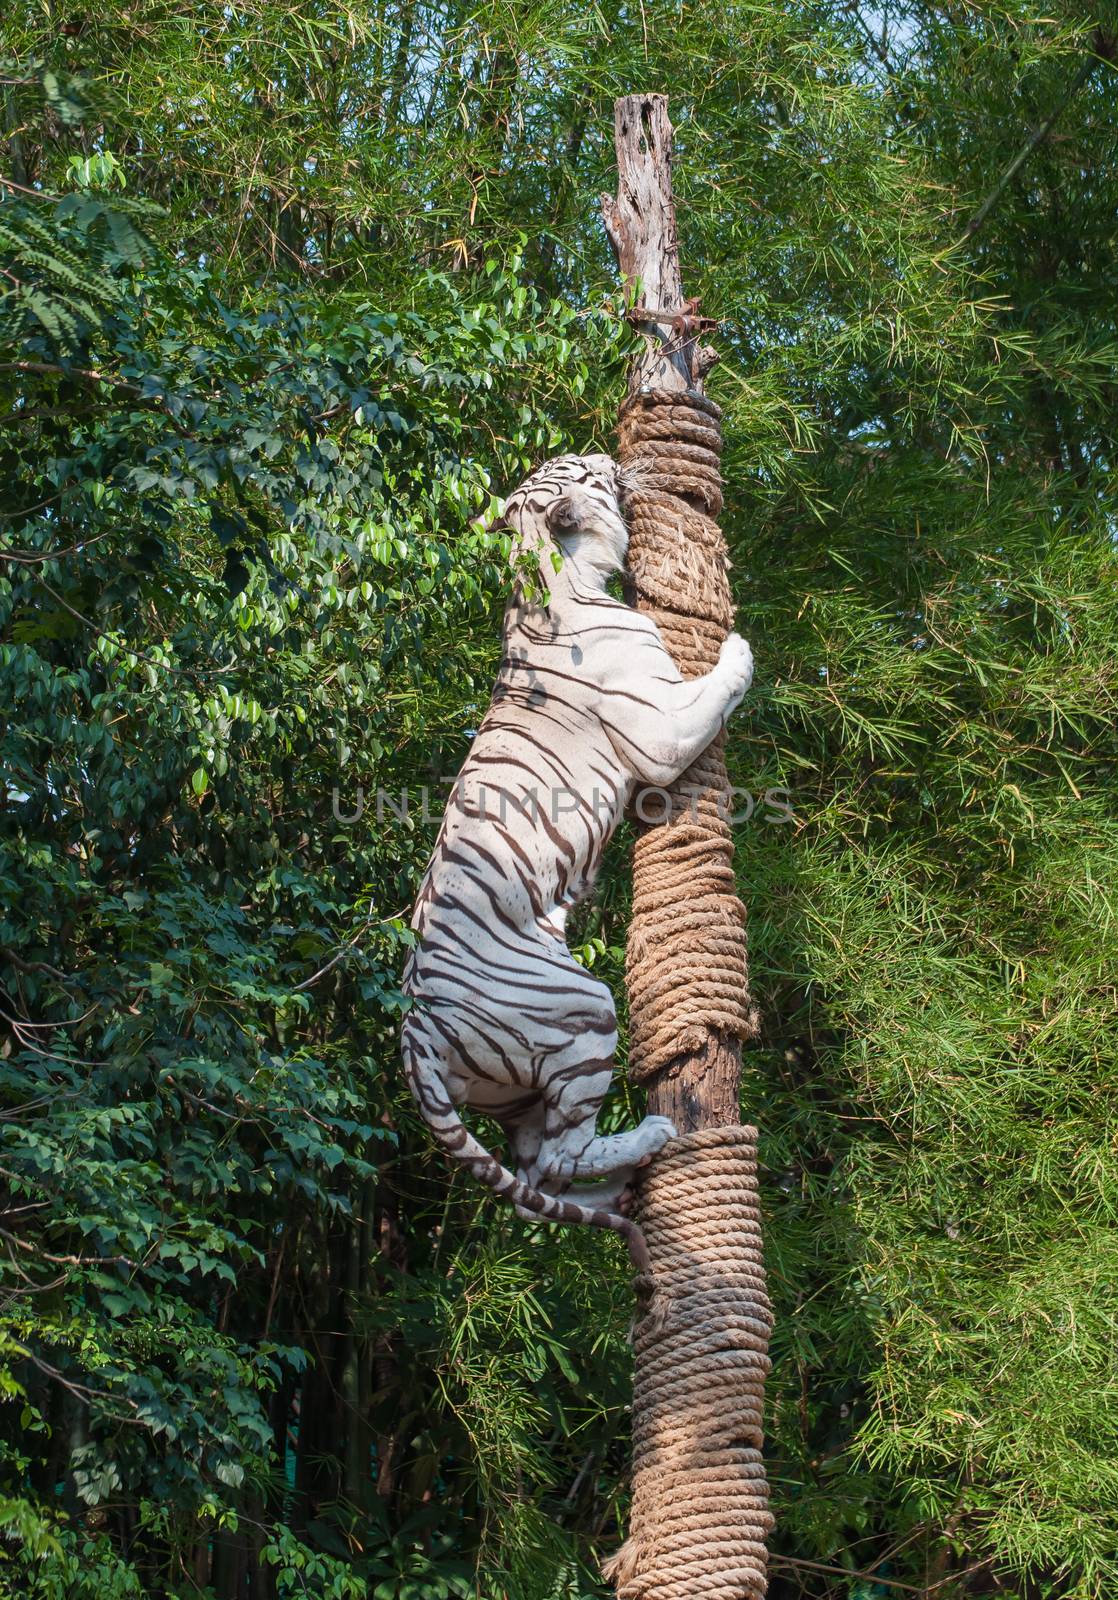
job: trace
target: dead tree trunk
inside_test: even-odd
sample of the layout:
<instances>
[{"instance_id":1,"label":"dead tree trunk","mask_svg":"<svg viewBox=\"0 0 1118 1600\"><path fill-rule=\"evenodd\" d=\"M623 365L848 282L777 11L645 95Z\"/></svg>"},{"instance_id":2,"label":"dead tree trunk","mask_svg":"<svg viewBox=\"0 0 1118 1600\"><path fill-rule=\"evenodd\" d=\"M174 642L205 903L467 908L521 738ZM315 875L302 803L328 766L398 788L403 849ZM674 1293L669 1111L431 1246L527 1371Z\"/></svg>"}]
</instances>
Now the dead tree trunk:
<instances>
[{"instance_id":1,"label":"dead tree trunk","mask_svg":"<svg viewBox=\"0 0 1118 1600\"><path fill-rule=\"evenodd\" d=\"M636 815L645 825L634 848L633 909L627 957L631 1034L629 1075L647 1085L650 1111L671 1117L679 1132L642 1183L638 1214L653 1260L635 1336L633 1509L630 1538L607 1568L624 1600L755 1600L765 1592L765 1537L771 1522L761 1451L762 1398L771 1321L764 1281L756 1175L756 1131L740 1118L741 1041L757 1029L747 979L744 911L734 889L726 765L721 738L667 791L651 790L636 798ZM718 356L699 340L713 326L683 294L671 179L671 129L664 95L633 95L614 107L619 195L602 197L603 216L645 345L632 364L620 421L620 461L628 471L629 566L637 604L652 615L685 678L711 671L733 619L725 544L716 520L722 506L720 413L703 392L703 380Z\"/></svg>"}]
</instances>

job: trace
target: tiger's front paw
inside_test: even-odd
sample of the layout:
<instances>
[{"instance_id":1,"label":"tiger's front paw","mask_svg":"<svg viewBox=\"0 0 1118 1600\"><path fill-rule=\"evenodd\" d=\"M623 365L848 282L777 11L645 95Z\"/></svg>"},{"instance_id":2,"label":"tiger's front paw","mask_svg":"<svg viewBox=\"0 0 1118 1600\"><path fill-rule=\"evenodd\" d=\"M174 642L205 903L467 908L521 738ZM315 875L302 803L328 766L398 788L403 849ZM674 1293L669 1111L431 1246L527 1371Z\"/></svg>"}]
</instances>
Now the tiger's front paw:
<instances>
[{"instance_id":1,"label":"tiger's front paw","mask_svg":"<svg viewBox=\"0 0 1118 1600\"><path fill-rule=\"evenodd\" d=\"M719 665L729 682L733 694L737 700L747 691L752 682L754 666L751 648L746 640L735 632L728 635L721 647Z\"/></svg>"}]
</instances>

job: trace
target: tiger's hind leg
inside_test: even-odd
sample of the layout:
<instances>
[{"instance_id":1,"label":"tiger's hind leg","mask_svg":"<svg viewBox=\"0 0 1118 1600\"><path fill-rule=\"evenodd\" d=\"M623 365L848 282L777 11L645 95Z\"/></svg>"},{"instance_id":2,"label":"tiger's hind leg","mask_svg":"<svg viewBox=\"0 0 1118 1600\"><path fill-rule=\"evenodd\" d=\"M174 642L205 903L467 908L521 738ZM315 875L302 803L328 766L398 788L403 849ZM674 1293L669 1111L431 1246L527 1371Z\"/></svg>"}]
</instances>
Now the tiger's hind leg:
<instances>
[{"instance_id":1,"label":"tiger's hind leg","mask_svg":"<svg viewBox=\"0 0 1118 1600\"><path fill-rule=\"evenodd\" d=\"M668 1117L648 1116L635 1128L613 1135L601 1135L596 1130L596 1108L594 1114L579 1122L566 1126L554 1142L546 1143L540 1159L548 1179L559 1182L564 1189L573 1183L614 1179L613 1186L623 1190L636 1169L645 1165L677 1132Z\"/></svg>"},{"instance_id":2,"label":"tiger's hind leg","mask_svg":"<svg viewBox=\"0 0 1118 1600\"><path fill-rule=\"evenodd\" d=\"M578 1071L553 1077L545 1100L544 1137L536 1160L540 1187L555 1193L563 1193L573 1184L606 1180L606 1189L620 1196L637 1168L645 1165L677 1133L673 1124L666 1117L648 1116L636 1127L610 1136L597 1132L597 1116L612 1079L613 1063L609 1060L582 1063Z\"/></svg>"},{"instance_id":3,"label":"tiger's hind leg","mask_svg":"<svg viewBox=\"0 0 1118 1600\"><path fill-rule=\"evenodd\" d=\"M544 1148L546 1107L538 1102L513 1119L501 1118L518 1176L524 1182L542 1192L563 1195L588 1209L625 1214L630 1187L635 1173L635 1166L623 1164L608 1166L608 1181L588 1184L567 1184L559 1173L541 1167L541 1154L546 1155ZM536 1213L524 1207L516 1207L518 1214L530 1221L538 1220Z\"/></svg>"},{"instance_id":4,"label":"tiger's hind leg","mask_svg":"<svg viewBox=\"0 0 1118 1600\"><path fill-rule=\"evenodd\" d=\"M590 1209L603 1210L614 1214L627 1215L633 1195L633 1185L636 1173L634 1168L622 1168L615 1172L608 1181L587 1185L574 1183L565 1192L565 1197Z\"/></svg>"},{"instance_id":5,"label":"tiger's hind leg","mask_svg":"<svg viewBox=\"0 0 1118 1600\"><path fill-rule=\"evenodd\" d=\"M501 1119L513 1149L519 1177L533 1188L555 1195L565 1194L573 1183L603 1182L600 1209L616 1211L635 1169L645 1164L676 1132L668 1118L648 1117L637 1127L609 1136L597 1133L597 1117L612 1080L617 1037L615 1007L608 987L568 957L561 967L562 982L555 995L556 1004L548 1020L551 1038L537 1059L531 1087L534 1096ZM553 951L548 953L553 969L557 965ZM587 1197L592 1205L599 1197Z\"/></svg>"},{"instance_id":6,"label":"tiger's hind leg","mask_svg":"<svg viewBox=\"0 0 1118 1600\"><path fill-rule=\"evenodd\" d=\"M550 1183L540 1164L540 1156L544 1145L546 1107L540 1098L520 1108L512 1115L502 1115L499 1120L505 1133L511 1155L510 1165L514 1166L519 1180L538 1191L559 1194L559 1189ZM538 1220L537 1214L524 1206L515 1206L516 1212L526 1220Z\"/></svg>"}]
</instances>

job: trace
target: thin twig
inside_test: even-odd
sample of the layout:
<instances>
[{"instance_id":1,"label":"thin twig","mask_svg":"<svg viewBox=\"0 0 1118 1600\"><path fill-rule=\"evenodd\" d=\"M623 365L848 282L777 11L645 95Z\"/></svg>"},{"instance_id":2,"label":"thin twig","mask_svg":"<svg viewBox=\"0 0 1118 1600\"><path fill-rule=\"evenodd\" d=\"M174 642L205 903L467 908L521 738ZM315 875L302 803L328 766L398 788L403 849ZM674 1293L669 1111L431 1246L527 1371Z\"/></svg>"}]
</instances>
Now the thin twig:
<instances>
[{"instance_id":1,"label":"thin twig","mask_svg":"<svg viewBox=\"0 0 1118 1600\"><path fill-rule=\"evenodd\" d=\"M100 1006L100 1002L94 1002L81 1016L75 1019L47 1022L35 1022L24 1016L12 1018L0 1008L0 1016L14 1025L36 1031L52 1031L60 1028L77 1027ZM0 997L15 1008L16 1003L6 989L0 988Z\"/></svg>"},{"instance_id":2,"label":"thin twig","mask_svg":"<svg viewBox=\"0 0 1118 1600\"><path fill-rule=\"evenodd\" d=\"M109 536L116 529L107 529L100 533L83 538L66 547L44 552L36 552L27 550L17 551L0 548L0 559L27 566L37 565L60 558L92 545Z\"/></svg>"},{"instance_id":3,"label":"thin twig","mask_svg":"<svg viewBox=\"0 0 1118 1600\"><path fill-rule=\"evenodd\" d=\"M10 512L0 513L0 522L16 522L24 520L51 505L61 497L61 491L57 491L52 495L30 507L25 508L18 512Z\"/></svg>"},{"instance_id":4,"label":"thin twig","mask_svg":"<svg viewBox=\"0 0 1118 1600\"><path fill-rule=\"evenodd\" d=\"M19 1296L27 1296L52 1292L70 1281L71 1277L70 1273L62 1273L57 1278L43 1282L37 1282L24 1273L13 1256L9 1256L9 1264L23 1277L26 1287L10 1286L5 1289L0 1303L5 1309L9 1302Z\"/></svg>"},{"instance_id":5,"label":"thin twig","mask_svg":"<svg viewBox=\"0 0 1118 1600\"><path fill-rule=\"evenodd\" d=\"M141 386L97 369L85 368L57 363L23 360L0 363L0 371L19 371L70 378L81 378L133 397L137 404L152 407L164 413L172 429L181 437L192 440L196 437L175 415L165 395L146 393ZM213 401L219 397L215 391L208 395L195 397Z\"/></svg>"},{"instance_id":6,"label":"thin twig","mask_svg":"<svg viewBox=\"0 0 1118 1600\"><path fill-rule=\"evenodd\" d=\"M281 1238L275 1262L266 1310L262 1337L266 1340L269 1336L272 1318L279 1293L279 1280L287 1243L288 1233L286 1228Z\"/></svg>"},{"instance_id":7,"label":"thin twig","mask_svg":"<svg viewBox=\"0 0 1118 1600\"><path fill-rule=\"evenodd\" d=\"M39 1356L30 1348L16 1343L15 1348L47 1376L53 1379L85 1404L93 1400L105 1402L120 1402L136 1410L137 1402L125 1396L117 1396L68 1379L59 1369ZM142 1427L147 1425L138 1417L118 1414L112 1417L114 1421Z\"/></svg>"},{"instance_id":8,"label":"thin twig","mask_svg":"<svg viewBox=\"0 0 1118 1600\"><path fill-rule=\"evenodd\" d=\"M0 175L0 188L7 188L33 198L58 204L62 197L51 193L33 188L18 182L11 178Z\"/></svg>"},{"instance_id":9,"label":"thin twig","mask_svg":"<svg viewBox=\"0 0 1118 1600\"><path fill-rule=\"evenodd\" d=\"M39 1244L21 1239L9 1230L0 1227L0 1234L17 1247L35 1255L36 1259L48 1261L56 1265L79 1266L103 1266L117 1264L122 1264L136 1270L140 1264L133 1258L124 1255L100 1256L82 1256L53 1254L42 1249Z\"/></svg>"},{"instance_id":10,"label":"thin twig","mask_svg":"<svg viewBox=\"0 0 1118 1600\"><path fill-rule=\"evenodd\" d=\"M23 973L30 974L37 972L44 972L62 982L72 982L76 980L45 962L38 961L32 962L26 962L13 951L7 947L0 947L0 956Z\"/></svg>"},{"instance_id":11,"label":"thin twig","mask_svg":"<svg viewBox=\"0 0 1118 1600\"><path fill-rule=\"evenodd\" d=\"M342 945L331 959L311 976L294 987L294 993L310 987L341 961L370 927L384 925L395 920L404 914L402 910L385 917L375 918L370 915L353 936Z\"/></svg>"},{"instance_id":12,"label":"thin twig","mask_svg":"<svg viewBox=\"0 0 1118 1600\"><path fill-rule=\"evenodd\" d=\"M55 363L21 359L0 364L0 370L28 372L46 375L83 378L139 395L143 393L139 386L99 370Z\"/></svg>"},{"instance_id":13,"label":"thin twig","mask_svg":"<svg viewBox=\"0 0 1118 1600\"><path fill-rule=\"evenodd\" d=\"M884 1577L875 1569L861 1570L847 1568L784 1555L773 1555L769 1557L770 1565L805 1569L833 1575L848 1580L869 1582L926 1598L949 1583L956 1582L990 1565L994 1557L985 1558L962 1573L953 1573L929 1585L915 1585L900 1580Z\"/></svg>"},{"instance_id":14,"label":"thin twig","mask_svg":"<svg viewBox=\"0 0 1118 1600\"><path fill-rule=\"evenodd\" d=\"M103 629L91 619L75 609L53 588L36 568L30 567L30 573L66 611L100 637L106 639L123 655L130 655L154 668L199 684L203 679L219 676L228 669L188 669L176 667L169 663L157 660L140 651L135 650L124 641Z\"/></svg>"},{"instance_id":15,"label":"thin twig","mask_svg":"<svg viewBox=\"0 0 1118 1600\"><path fill-rule=\"evenodd\" d=\"M855 18L862 30L871 49L888 72L892 75L894 71L894 67L884 43L875 36L871 26L864 17L858 5L856 0L848 0L847 9Z\"/></svg>"}]
</instances>

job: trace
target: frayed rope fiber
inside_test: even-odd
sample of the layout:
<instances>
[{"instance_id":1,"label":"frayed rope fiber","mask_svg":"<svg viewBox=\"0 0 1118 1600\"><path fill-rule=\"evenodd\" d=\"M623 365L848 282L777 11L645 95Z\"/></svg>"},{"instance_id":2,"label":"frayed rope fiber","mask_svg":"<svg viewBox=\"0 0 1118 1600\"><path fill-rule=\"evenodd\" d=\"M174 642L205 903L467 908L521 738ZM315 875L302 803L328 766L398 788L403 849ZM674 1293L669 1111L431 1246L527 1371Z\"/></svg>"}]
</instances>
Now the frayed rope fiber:
<instances>
[{"instance_id":1,"label":"frayed rope fiber","mask_svg":"<svg viewBox=\"0 0 1118 1600\"><path fill-rule=\"evenodd\" d=\"M655 1277L637 1279L643 1308L634 1330L635 1355L632 1530L628 1541L603 1569L621 1600L761 1600L766 1590L766 1536L772 1525L761 1449L764 1381L771 1366L767 1351L772 1322L762 1261L754 1127L736 1126L685 1134L665 1146L641 1186L637 1216L655 1265Z\"/></svg>"},{"instance_id":2,"label":"frayed rope fiber","mask_svg":"<svg viewBox=\"0 0 1118 1600\"><path fill-rule=\"evenodd\" d=\"M682 1055L698 1050L712 1030L740 1040L756 1036L757 1016L749 995L744 911L734 889L731 834L724 810L728 784L721 736L673 785L669 807L655 795L641 801L640 816L669 824L648 827L636 841L633 860L633 910L627 954L631 1023L628 1072L633 1081L647 1080ZM733 620L726 545L715 518L722 507L720 408L699 392L649 389L631 395L622 409L618 453L630 485L624 504L630 530L629 571L641 605L653 618L685 679L711 671Z\"/></svg>"}]
</instances>

